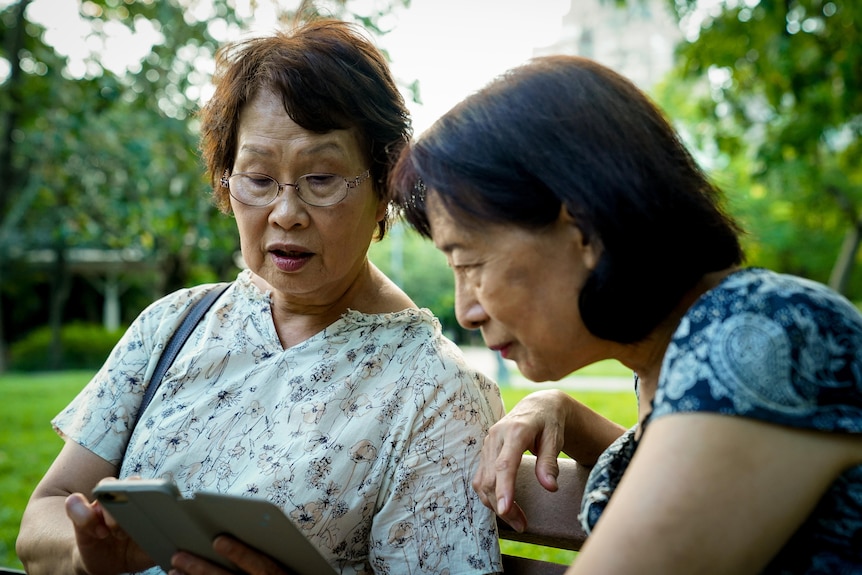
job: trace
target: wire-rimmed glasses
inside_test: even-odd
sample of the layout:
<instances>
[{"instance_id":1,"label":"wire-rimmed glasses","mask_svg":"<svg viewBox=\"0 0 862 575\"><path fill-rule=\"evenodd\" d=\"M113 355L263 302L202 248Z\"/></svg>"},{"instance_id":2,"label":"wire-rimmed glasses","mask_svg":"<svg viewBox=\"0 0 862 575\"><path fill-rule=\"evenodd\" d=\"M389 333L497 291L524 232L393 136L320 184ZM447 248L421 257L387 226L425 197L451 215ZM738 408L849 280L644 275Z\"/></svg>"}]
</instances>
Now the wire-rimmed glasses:
<instances>
[{"instance_id":1,"label":"wire-rimmed glasses","mask_svg":"<svg viewBox=\"0 0 862 575\"><path fill-rule=\"evenodd\" d=\"M357 187L370 176L370 169L365 172L351 179L329 173L314 173L302 175L294 184L281 183L266 174L250 172L243 172L221 177L221 185L227 188L234 199L248 206L261 207L272 203L279 195L283 187L291 186L295 189L298 197L309 206L326 207L334 205L345 199L350 189Z\"/></svg>"}]
</instances>

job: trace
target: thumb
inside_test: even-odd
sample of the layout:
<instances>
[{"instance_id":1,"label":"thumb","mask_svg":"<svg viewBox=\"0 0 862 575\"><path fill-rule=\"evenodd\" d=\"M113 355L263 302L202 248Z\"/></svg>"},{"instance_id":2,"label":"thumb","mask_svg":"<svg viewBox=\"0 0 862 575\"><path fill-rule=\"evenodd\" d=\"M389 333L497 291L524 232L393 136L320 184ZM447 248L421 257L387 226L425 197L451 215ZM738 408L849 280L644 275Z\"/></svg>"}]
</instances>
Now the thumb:
<instances>
[{"instance_id":1,"label":"thumb","mask_svg":"<svg viewBox=\"0 0 862 575\"><path fill-rule=\"evenodd\" d=\"M537 455L535 472L537 479L542 486L549 491L553 492L557 491L558 487L557 478L559 474L559 468L556 456L548 454Z\"/></svg>"},{"instance_id":2,"label":"thumb","mask_svg":"<svg viewBox=\"0 0 862 575\"><path fill-rule=\"evenodd\" d=\"M91 536L100 539L107 537L110 533L86 499L83 494L78 493L74 493L65 498L65 509L67 515L75 526L77 531L88 530Z\"/></svg>"}]
</instances>

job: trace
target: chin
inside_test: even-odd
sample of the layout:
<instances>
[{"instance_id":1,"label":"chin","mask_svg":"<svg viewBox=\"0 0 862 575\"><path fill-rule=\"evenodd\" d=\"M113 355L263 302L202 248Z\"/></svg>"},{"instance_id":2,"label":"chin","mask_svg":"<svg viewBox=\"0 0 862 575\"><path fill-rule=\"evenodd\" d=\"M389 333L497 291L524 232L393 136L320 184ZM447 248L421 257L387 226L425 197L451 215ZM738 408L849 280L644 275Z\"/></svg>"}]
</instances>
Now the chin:
<instances>
[{"instance_id":1,"label":"chin","mask_svg":"<svg viewBox=\"0 0 862 575\"><path fill-rule=\"evenodd\" d=\"M560 372L559 368L547 365L526 363L522 365L520 362L516 362L521 373L526 378L536 383L547 382L554 382L562 379L571 373L570 371Z\"/></svg>"},{"instance_id":2,"label":"chin","mask_svg":"<svg viewBox=\"0 0 862 575\"><path fill-rule=\"evenodd\" d=\"M524 365L517 363L519 370L524 377L534 382L540 383L552 380L547 370L541 367L528 364Z\"/></svg>"}]
</instances>

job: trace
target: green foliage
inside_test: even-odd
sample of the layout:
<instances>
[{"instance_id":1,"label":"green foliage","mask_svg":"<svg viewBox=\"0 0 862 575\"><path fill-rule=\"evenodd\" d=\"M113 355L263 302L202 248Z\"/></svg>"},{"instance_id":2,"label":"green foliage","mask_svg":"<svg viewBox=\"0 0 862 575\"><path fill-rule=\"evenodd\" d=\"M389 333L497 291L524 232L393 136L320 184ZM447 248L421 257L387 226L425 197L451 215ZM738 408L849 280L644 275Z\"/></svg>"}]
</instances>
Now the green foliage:
<instances>
[{"instance_id":1,"label":"green foliage","mask_svg":"<svg viewBox=\"0 0 862 575\"><path fill-rule=\"evenodd\" d=\"M44 29L31 22L18 23L13 16L25 2L13 3L0 16L8 26L0 30L0 45L10 48L12 35L20 34L24 44L11 55L0 48L0 56L21 72L0 85L0 101L6 103L0 126L14 137L0 142L0 171L6 183L0 202L0 266L27 250L46 249L62 252L73 248L132 249L151 261L172 261L169 277L153 283L169 291L186 283L186 273L193 265L225 266L238 244L233 223L210 206L208 183L203 180L197 156L197 127L191 120L197 107L198 88L207 82L199 63L212 58L218 44L209 32L210 22L188 19L182 2L116 2L111 0L86 2L80 9L92 22L91 42L103 40L109 23L133 29L147 19L164 37L141 63L119 77L103 67L96 50L83 77L74 75L63 58L43 41ZM214 4L226 25L237 21L221 0ZM1 274L3 292L11 289Z\"/></svg>"},{"instance_id":2,"label":"green foliage","mask_svg":"<svg viewBox=\"0 0 862 575\"><path fill-rule=\"evenodd\" d=\"M862 143L862 4L851 0L805 0L746 2L726 0L710 8L695 0L671 0L690 39L678 47L678 69L659 92L659 100L705 155L708 164L731 195L731 210L754 232L746 240L751 262L827 282L846 232L862 219ZM855 278L846 291L857 298L862 294L862 278Z\"/></svg>"},{"instance_id":3,"label":"green foliage","mask_svg":"<svg viewBox=\"0 0 862 575\"><path fill-rule=\"evenodd\" d=\"M87 369L96 370L101 366L121 336L123 331L109 331L100 325L80 323L71 323L62 327L61 334L61 344L62 352L60 362L56 369L71 370ZM17 371L44 371L50 363L51 329L46 326L35 330L11 346L9 369Z\"/></svg>"},{"instance_id":4,"label":"green foliage","mask_svg":"<svg viewBox=\"0 0 862 575\"><path fill-rule=\"evenodd\" d=\"M55 330L62 320L68 268L62 262L71 249L131 250L162 272L148 277L155 295L186 286L203 276L228 277L235 272L232 257L239 245L234 222L210 205L210 183L204 179L197 152L198 128L195 116L209 82L208 74L214 55L227 33L235 37L246 25L237 14L233 0L217 0L192 7L182 0L89 0L78 5L81 15L92 25L86 42L91 52L83 67L73 67L45 41L45 29L27 19L29 0L19 0L0 7L0 70L9 69L8 77L0 77L0 231L0 355L4 352L4 334L20 331L21 325L10 326L2 304L13 300L20 276L13 274L34 250L51 251L58 263L50 276L57 279L47 300ZM153 29L160 35L147 55L124 71L110 71L102 60L110 33L121 30ZM345 0L317 3L305 0L299 8L305 14L323 13L363 22L370 30L384 31L378 23L398 5L409 5L409 0L389 0L363 12L350 8ZM263 0L276 9L278 22L289 23L295 14L274 0Z\"/></svg>"}]
</instances>

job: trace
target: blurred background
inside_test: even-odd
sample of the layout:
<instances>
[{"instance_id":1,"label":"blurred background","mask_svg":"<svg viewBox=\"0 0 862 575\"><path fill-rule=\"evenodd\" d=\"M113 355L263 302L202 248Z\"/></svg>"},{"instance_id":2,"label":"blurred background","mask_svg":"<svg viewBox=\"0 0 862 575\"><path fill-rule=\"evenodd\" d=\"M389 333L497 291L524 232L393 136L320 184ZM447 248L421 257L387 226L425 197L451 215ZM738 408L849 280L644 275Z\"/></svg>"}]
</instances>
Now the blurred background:
<instances>
[{"instance_id":1,"label":"blurred background","mask_svg":"<svg viewBox=\"0 0 862 575\"><path fill-rule=\"evenodd\" d=\"M207 98L214 51L222 42L274 29L300 11L326 14L362 23L387 54L413 112L417 135L452 105L506 69L539 54L566 53L592 57L631 78L667 111L712 177L728 193L728 207L751 231L745 240L750 262L828 283L854 300L862 300L862 277L855 270L862 227L862 165L859 145L862 128L862 3L849 0L359 0L336 1L240 0L0 0L0 370L91 368L100 365L121 330L154 298L186 285L235 277L238 245L233 223L211 206L196 148L196 109ZM422 305L440 316L448 333L461 344L476 343L453 321L451 275L436 250L397 225L389 238L372 248L372 259Z\"/></svg>"},{"instance_id":2,"label":"blurred background","mask_svg":"<svg viewBox=\"0 0 862 575\"><path fill-rule=\"evenodd\" d=\"M13 552L19 521L30 492L61 446L48 422L93 375L125 328L142 309L159 296L191 284L234 279L240 259L234 223L212 207L198 156L196 111L209 95L214 52L223 42L273 30L300 12L325 14L361 23L386 52L413 115L417 135L452 105L500 73L539 54L564 53L591 57L631 78L666 110L707 172L727 194L728 208L750 232L744 239L750 263L828 283L856 303L862 301L862 274L858 268L862 219L862 3L857 0L341 0L0 0L0 495L0 565L21 566ZM453 279L441 254L402 225L396 225L382 242L372 245L371 259L423 306L431 309L475 364L499 380L506 406L536 388L456 324L453 311ZM594 365L559 383L582 402L627 426L637 417L630 375L621 365ZM522 554L567 563L573 552L525 550Z\"/></svg>"}]
</instances>

